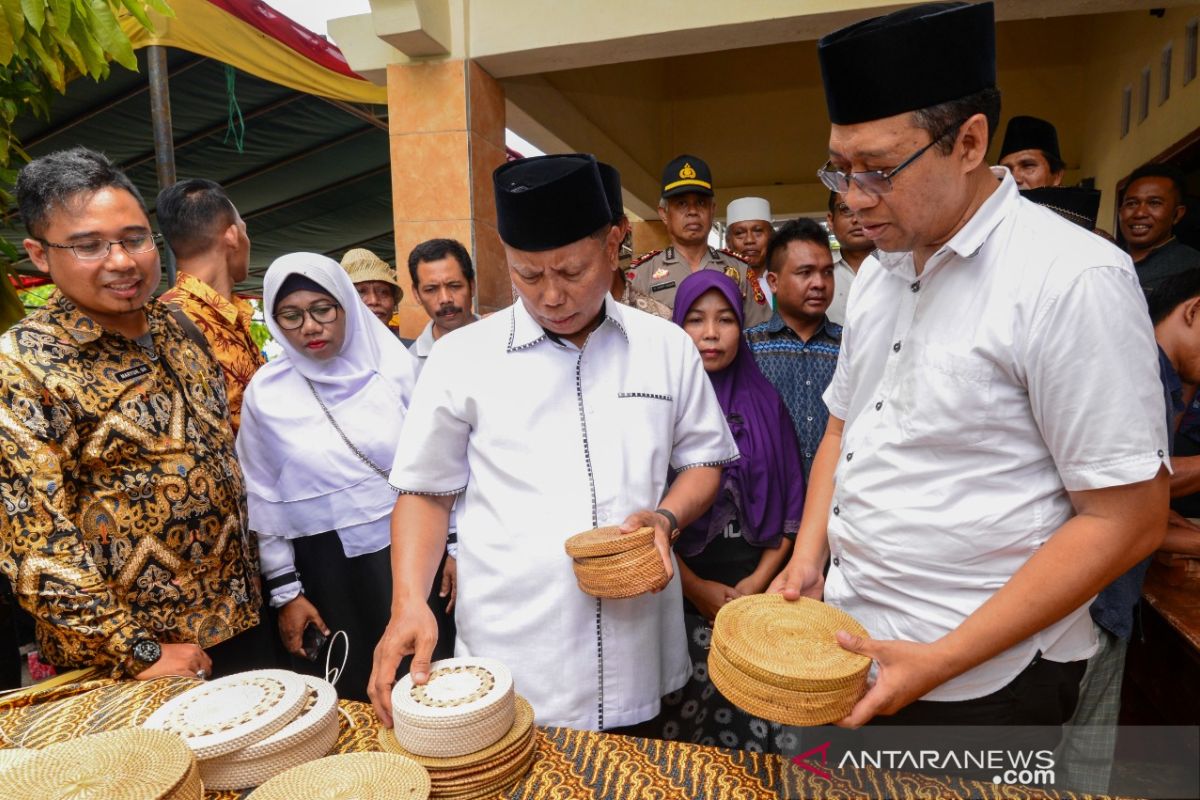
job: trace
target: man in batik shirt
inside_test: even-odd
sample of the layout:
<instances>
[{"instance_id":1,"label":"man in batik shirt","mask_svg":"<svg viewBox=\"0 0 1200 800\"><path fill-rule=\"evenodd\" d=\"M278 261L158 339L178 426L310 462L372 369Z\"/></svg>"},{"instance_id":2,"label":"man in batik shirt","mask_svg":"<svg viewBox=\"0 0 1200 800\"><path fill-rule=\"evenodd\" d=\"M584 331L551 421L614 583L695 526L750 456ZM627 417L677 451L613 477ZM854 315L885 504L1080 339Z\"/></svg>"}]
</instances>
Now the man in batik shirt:
<instances>
[{"instance_id":1,"label":"man in batik shirt","mask_svg":"<svg viewBox=\"0 0 1200 800\"><path fill-rule=\"evenodd\" d=\"M115 677L199 676L259 666L271 645L260 641L257 555L247 536L244 494L220 371L199 342L192 339L164 307L150 298L161 276L157 243L137 189L101 154L79 148L42 157L23 168L17 183L18 205L29 236L22 242L35 266L49 275L59 289L45 305L0 336L0 569L13 584L21 605L35 617L43 659L59 667L105 666Z\"/></svg>"}]
</instances>

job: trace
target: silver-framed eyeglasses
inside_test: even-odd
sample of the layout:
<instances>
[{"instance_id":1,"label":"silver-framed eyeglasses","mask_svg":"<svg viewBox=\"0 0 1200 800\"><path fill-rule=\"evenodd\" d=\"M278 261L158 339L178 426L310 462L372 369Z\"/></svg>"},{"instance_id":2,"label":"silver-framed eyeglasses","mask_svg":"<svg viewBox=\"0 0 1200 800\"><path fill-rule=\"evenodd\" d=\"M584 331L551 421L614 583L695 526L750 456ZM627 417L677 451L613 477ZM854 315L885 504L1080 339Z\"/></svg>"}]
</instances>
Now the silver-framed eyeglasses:
<instances>
[{"instance_id":1,"label":"silver-framed eyeglasses","mask_svg":"<svg viewBox=\"0 0 1200 800\"><path fill-rule=\"evenodd\" d=\"M890 171L879 170L845 173L832 168L832 162L828 161L816 174L827 188L840 194L848 193L852 181L863 192L875 196L887 194L892 191L894 178L952 131L958 130L966 119L949 127Z\"/></svg>"},{"instance_id":2,"label":"silver-framed eyeglasses","mask_svg":"<svg viewBox=\"0 0 1200 800\"><path fill-rule=\"evenodd\" d=\"M138 254L154 250L161 244L162 238L160 234L145 232L130 235L118 240L90 239L77 241L69 244L55 243L44 240L39 240L43 245L53 248L70 250L77 259L85 261L100 260L105 258L110 254L112 246L120 244L127 254Z\"/></svg>"},{"instance_id":3,"label":"silver-framed eyeglasses","mask_svg":"<svg viewBox=\"0 0 1200 800\"><path fill-rule=\"evenodd\" d=\"M302 327L306 316L310 317L317 323L322 325L330 323L337 319L340 305L330 302L318 302L311 305L306 309L287 308L273 315L282 330L295 330Z\"/></svg>"}]
</instances>

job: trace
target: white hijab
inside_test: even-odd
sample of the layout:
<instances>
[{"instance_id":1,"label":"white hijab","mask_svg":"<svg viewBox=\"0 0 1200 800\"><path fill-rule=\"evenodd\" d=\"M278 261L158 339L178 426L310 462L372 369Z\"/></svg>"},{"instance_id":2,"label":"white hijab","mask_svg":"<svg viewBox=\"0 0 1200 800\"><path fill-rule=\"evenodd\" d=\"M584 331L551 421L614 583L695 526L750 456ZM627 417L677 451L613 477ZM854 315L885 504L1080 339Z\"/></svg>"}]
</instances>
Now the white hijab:
<instances>
[{"instance_id":1,"label":"white hijab","mask_svg":"<svg viewBox=\"0 0 1200 800\"><path fill-rule=\"evenodd\" d=\"M376 466L389 471L416 378L415 361L391 331L364 306L346 272L334 260L313 253L293 253L274 260L263 281L267 327L285 353L259 370L247 386L236 448L245 477L251 530L292 538L337 530L348 557L374 552L388 545L390 538L390 513L397 496L385 480L350 449L323 412L306 381L310 382L350 442ZM322 287L338 302L346 322L345 340L339 353L320 361L293 347L272 315L281 285L289 275L302 274Z\"/></svg>"}]
</instances>

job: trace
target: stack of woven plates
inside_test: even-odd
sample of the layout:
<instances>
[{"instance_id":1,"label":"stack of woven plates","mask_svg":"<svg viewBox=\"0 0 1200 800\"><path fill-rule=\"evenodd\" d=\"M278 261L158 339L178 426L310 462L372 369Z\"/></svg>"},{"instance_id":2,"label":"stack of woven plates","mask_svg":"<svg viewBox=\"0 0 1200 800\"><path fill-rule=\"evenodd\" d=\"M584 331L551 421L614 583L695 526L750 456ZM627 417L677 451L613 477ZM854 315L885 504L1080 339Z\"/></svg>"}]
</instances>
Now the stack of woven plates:
<instances>
[{"instance_id":1,"label":"stack of woven plates","mask_svg":"<svg viewBox=\"0 0 1200 800\"><path fill-rule=\"evenodd\" d=\"M510 672L497 660L478 658L454 658L432 663L429 680L424 686L414 686L408 675L395 685L392 698L394 729L381 729L378 740L384 751L409 757L428 770L431 782L431 797L458 800L495 795L520 779L529 769L534 756L533 710L523 698L514 694Z\"/></svg>"},{"instance_id":2,"label":"stack of woven plates","mask_svg":"<svg viewBox=\"0 0 1200 800\"><path fill-rule=\"evenodd\" d=\"M788 602L780 594L744 596L724 605L716 616L708 660L709 673L715 686L737 706L759 717L789 725L822 725L845 717L865 692L870 658L844 650L836 641L837 630L867 637L866 629L845 612L809 598Z\"/></svg>"},{"instance_id":3,"label":"stack of woven plates","mask_svg":"<svg viewBox=\"0 0 1200 800\"><path fill-rule=\"evenodd\" d=\"M336 690L326 681L283 670L259 670L231 675L196 687L168 701L148 718L144 726L179 734L196 755L206 788L218 791L254 787L285 770L326 755L333 746L339 733Z\"/></svg>"},{"instance_id":4,"label":"stack of woven plates","mask_svg":"<svg viewBox=\"0 0 1200 800\"><path fill-rule=\"evenodd\" d=\"M424 800L430 796L430 779L425 769L408 758L384 753L351 753L331 756L294 767L270 779L249 795L250 800L300 800L310 798L327 798L331 800Z\"/></svg>"},{"instance_id":5,"label":"stack of woven plates","mask_svg":"<svg viewBox=\"0 0 1200 800\"><path fill-rule=\"evenodd\" d=\"M34 751L0 771L0 796L7 798L48 798L78 800L202 800L204 789L193 752L176 736L159 731L136 729L122 729L82 737Z\"/></svg>"},{"instance_id":6,"label":"stack of woven plates","mask_svg":"<svg viewBox=\"0 0 1200 800\"><path fill-rule=\"evenodd\" d=\"M668 580L661 556L654 545L654 528L644 527L627 534L621 533L619 527L602 527L571 536L565 543L566 552L573 558L573 567L579 587L589 595L606 598L629 598L659 589L667 584Z\"/></svg>"}]
</instances>

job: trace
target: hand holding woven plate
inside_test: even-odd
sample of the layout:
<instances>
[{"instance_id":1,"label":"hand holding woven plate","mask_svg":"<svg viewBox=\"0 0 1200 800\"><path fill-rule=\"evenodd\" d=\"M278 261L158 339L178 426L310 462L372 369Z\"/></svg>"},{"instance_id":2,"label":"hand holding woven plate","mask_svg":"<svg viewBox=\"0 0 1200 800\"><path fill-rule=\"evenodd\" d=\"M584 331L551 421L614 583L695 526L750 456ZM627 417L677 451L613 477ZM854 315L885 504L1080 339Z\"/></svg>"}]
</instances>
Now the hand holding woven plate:
<instances>
[{"instance_id":1,"label":"hand holding woven plate","mask_svg":"<svg viewBox=\"0 0 1200 800\"><path fill-rule=\"evenodd\" d=\"M427 603L423 601L408 604L398 613L393 614L383 635L374 651L372 672L368 686L368 693L375 711L385 728L393 726L391 701L392 689L397 681L396 674L401 660L410 653L414 656L409 670L415 684L423 686L428 680L432 655L438 636L437 622Z\"/></svg>"},{"instance_id":2,"label":"hand holding woven plate","mask_svg":"<svg viewBox=\"0 0 1200 800\"><path fill-rule=\"evenodd\" d=\"M876 680L847 716L836 723L842 727L859 728L876 716L893 714L924 695L953 676L954 672L938 644L922 644L897 640L877 640L841 631L837 633L838 644L845 649L872 658L879 667Z\"/></svg>"},{"instance_id":3,"label":"hand holding woven plate","mask_svg":"<svg viewBox=\"0 0 1200 800\"><path fill-rule=\"evenodd\" d=\"M822 568L814 566L794 555L786 567L773 580L767 590L766 594L782 594L787 600L796 600L803 597L819 600L823 600L824 577Z\"/></svg>"},{"instance_id":4,"label":"hand holding woven plate","mask_svg":"<svg viewBox=\"0 0 1200 800\"><path fill-rule=\"evenodd\" d=\"M652 527L654 531L654 543L663 561L667 579L663 586L653 589L650 593L656 593L662 590L674 575L674 568L670 553L671 549L670 537L672 532L668 529L666 520L663 516L652 510L642 510L634 513L627 517L620 527L621 533L631 533L643 527Z\"/></svg>"}]
</instances>

